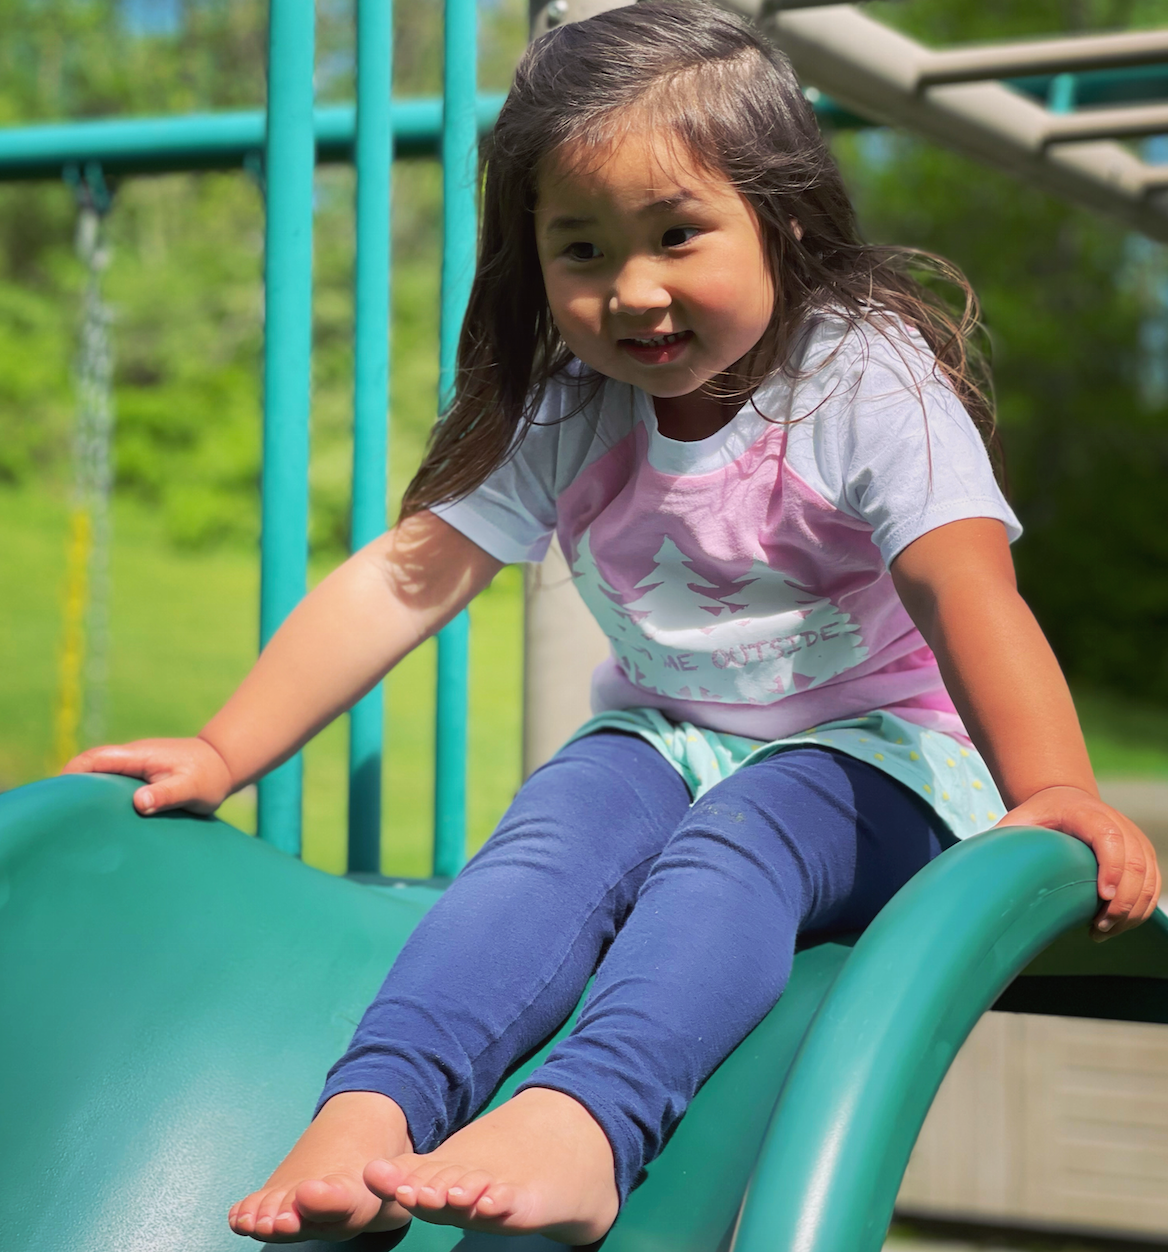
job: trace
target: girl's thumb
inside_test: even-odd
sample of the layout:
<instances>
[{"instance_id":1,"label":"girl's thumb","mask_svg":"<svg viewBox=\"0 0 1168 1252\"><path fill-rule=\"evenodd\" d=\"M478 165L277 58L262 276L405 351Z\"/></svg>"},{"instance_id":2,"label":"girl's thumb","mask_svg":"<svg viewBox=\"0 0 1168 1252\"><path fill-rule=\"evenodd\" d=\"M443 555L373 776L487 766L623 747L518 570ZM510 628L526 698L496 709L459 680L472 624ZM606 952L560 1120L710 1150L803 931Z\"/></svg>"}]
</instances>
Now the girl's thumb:
<instances>
[{"instance_id":1,"label":"girl's thumb","mask_svg":"<svg viewBox=\"0 0 1168 1252\"><path fill-rule=\"evenodd\" d=\"M143 815L149 815L180 806L192 798L191 788L180 780L174 780L153 782L137 790L134 794L133 800L136 810Z\"/></svg>"}]
</instances>

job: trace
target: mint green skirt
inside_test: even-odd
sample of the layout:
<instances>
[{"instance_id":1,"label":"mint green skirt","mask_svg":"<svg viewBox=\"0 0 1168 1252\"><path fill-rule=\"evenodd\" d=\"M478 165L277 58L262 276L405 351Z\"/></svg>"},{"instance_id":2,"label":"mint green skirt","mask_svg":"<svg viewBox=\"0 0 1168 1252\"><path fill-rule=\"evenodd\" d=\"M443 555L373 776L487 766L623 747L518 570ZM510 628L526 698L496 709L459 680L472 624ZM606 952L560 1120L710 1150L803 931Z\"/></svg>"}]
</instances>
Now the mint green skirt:
<instances>
[{"instance_id":1,"label":"mint green skirt","mask_svg":"<svg viewBox=\"0 0 1168 1252\"><path fill-rule=\"evenodd\" d=\"M605 728L637 734L654 746L679 773L695 799L744 766L786 750L819 745L866 762L889 774L930 804L959 840L988 829L1005 815L1005 806L980 754L950 736L923 728L881 709L860 717L830 722L779 740L765 742L713 731L685 722L675 724L655 709L641 707L600 713L584 724L571 738L575 739Z\"/></svg>"}]
</instances>

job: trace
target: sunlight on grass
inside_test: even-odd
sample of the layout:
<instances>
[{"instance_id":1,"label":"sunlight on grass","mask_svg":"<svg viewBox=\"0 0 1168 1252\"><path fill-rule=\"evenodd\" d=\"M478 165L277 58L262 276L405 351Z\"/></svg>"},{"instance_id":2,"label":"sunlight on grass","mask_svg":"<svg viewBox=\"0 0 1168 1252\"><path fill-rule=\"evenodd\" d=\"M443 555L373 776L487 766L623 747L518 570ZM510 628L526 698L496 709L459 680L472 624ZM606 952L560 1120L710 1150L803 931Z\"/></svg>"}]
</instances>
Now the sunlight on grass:
<instances>
[{"instance_id":1,"label":"sunlight on grass","mask_svg":"<svg viewBox=\"0 0 1168 1252\"><path fill-rule=\"evenodd\" d=\"M258 565L252 554L234 549L182 554L161 541L153 517L129 504L116 507L112 576L108 741L191 734L214 712L246 672L256 649ZM0 491L0 531L5 535L5 559L0 564L0 788L43 777L49 771L63 590L66 514L65 503L40 493ZM472 606L468 844L473 849L485 839L518 786L520 765L522 573L511 567ZM433 779L434 644L428 644L405 661L387 683L387 756L385 774L384 869L393 874L428 875ZM336 873L345 869L347 730L341 718L305 749L304 860ZM254 829L254 799L245 793L224 805L223 817L249 831ZM314 583L330 568L322 563L311 571Z\"/></svg>"}]
</instances>

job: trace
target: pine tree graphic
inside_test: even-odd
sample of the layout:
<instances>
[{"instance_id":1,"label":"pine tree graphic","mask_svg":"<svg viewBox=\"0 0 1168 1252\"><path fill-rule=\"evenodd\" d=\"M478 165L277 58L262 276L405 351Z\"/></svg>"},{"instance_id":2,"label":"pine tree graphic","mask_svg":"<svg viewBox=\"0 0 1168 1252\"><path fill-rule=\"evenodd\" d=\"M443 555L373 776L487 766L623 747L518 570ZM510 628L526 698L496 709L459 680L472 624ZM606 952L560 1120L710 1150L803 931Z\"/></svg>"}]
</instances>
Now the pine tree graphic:
<instances>
[{"instance_id":1,"label":"pine tree graphic","mask_svg":"<svg viewBox=\"0 0 1168 1252\"><path fill-rule=\"evenodd\" d=\"M701 577L690 560L669 537L665 536L655 558L654 570L635 586L636 598L625 603L625 609L649 636L655 636L672 630L693 629L696 625L693 610L699 608L714 615L720 614L726 606L719 602L720 594L731 594L729 582L723 586L728 589L721 592L716 584L686 581L689 576ZM703 596L715 602L713 606L700 603L696 596Z\"/></svg>"},{"instance_id":2,"label":"pine tree graphic","mask_svg":"<svg viewBox=\"0 0 1168 1252\"><path fill-rule=\"evenodd\" d=\"M755 559L739 578L718 570L712 577L698 570L696 559L688 557L669 536L663 536L650 573L622 595L601 576L591 549L589 530L580 536L572 569L584 600L611 641L614 657L626 676L643 690L674 698L722 701L767 705L789 693L825 682L865 660L868 651L857 623L846 611L816 589L799 584L763 560Z\"/></svg>"},{"instance_id":3,"label":"pine tree graphic","mask_svg":"<svg viewBox=\"0 0 1168 1252\"><path fill-rule=\"evenodd\" d=\"M589 528L582 533L577 542L576 556L571 568L579 592L601 628L614 643L629 632L632 619L622 606L620 595L602 576L592 554L590 542L591 532Z\"/></svg>"}]
</instances>

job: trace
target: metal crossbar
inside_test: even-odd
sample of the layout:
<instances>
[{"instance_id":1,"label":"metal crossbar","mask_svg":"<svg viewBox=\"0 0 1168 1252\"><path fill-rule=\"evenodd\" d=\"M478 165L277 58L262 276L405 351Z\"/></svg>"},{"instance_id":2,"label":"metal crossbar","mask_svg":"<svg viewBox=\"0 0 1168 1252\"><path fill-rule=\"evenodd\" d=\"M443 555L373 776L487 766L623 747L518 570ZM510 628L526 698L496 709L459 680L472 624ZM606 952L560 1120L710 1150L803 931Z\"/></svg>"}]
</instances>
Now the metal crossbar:
<instances>
[{"instance_id":1,"label":"metal crossbar","mask_svg":"<svg viewBox=\"0 0 1168 1252\"><path fill-rule=\"evenodd\" d=\"M266 114L261 110L154 117L129 117L0 128L0 182L59 178L67 167L97 163L108 176L242 169L265 152ZM442 129L441 97L390 100L386 97L395 158L435 157L439 154ZM356 163L358 107L352 103L316 107L312 113L317 164ZM500 92L478 96L474 109L480 135L490 130L504 98ZM361 106L366 115L376 106L365 100ZM366 69L367 83L373 71Z\"/></svg>"}]
</instances>

